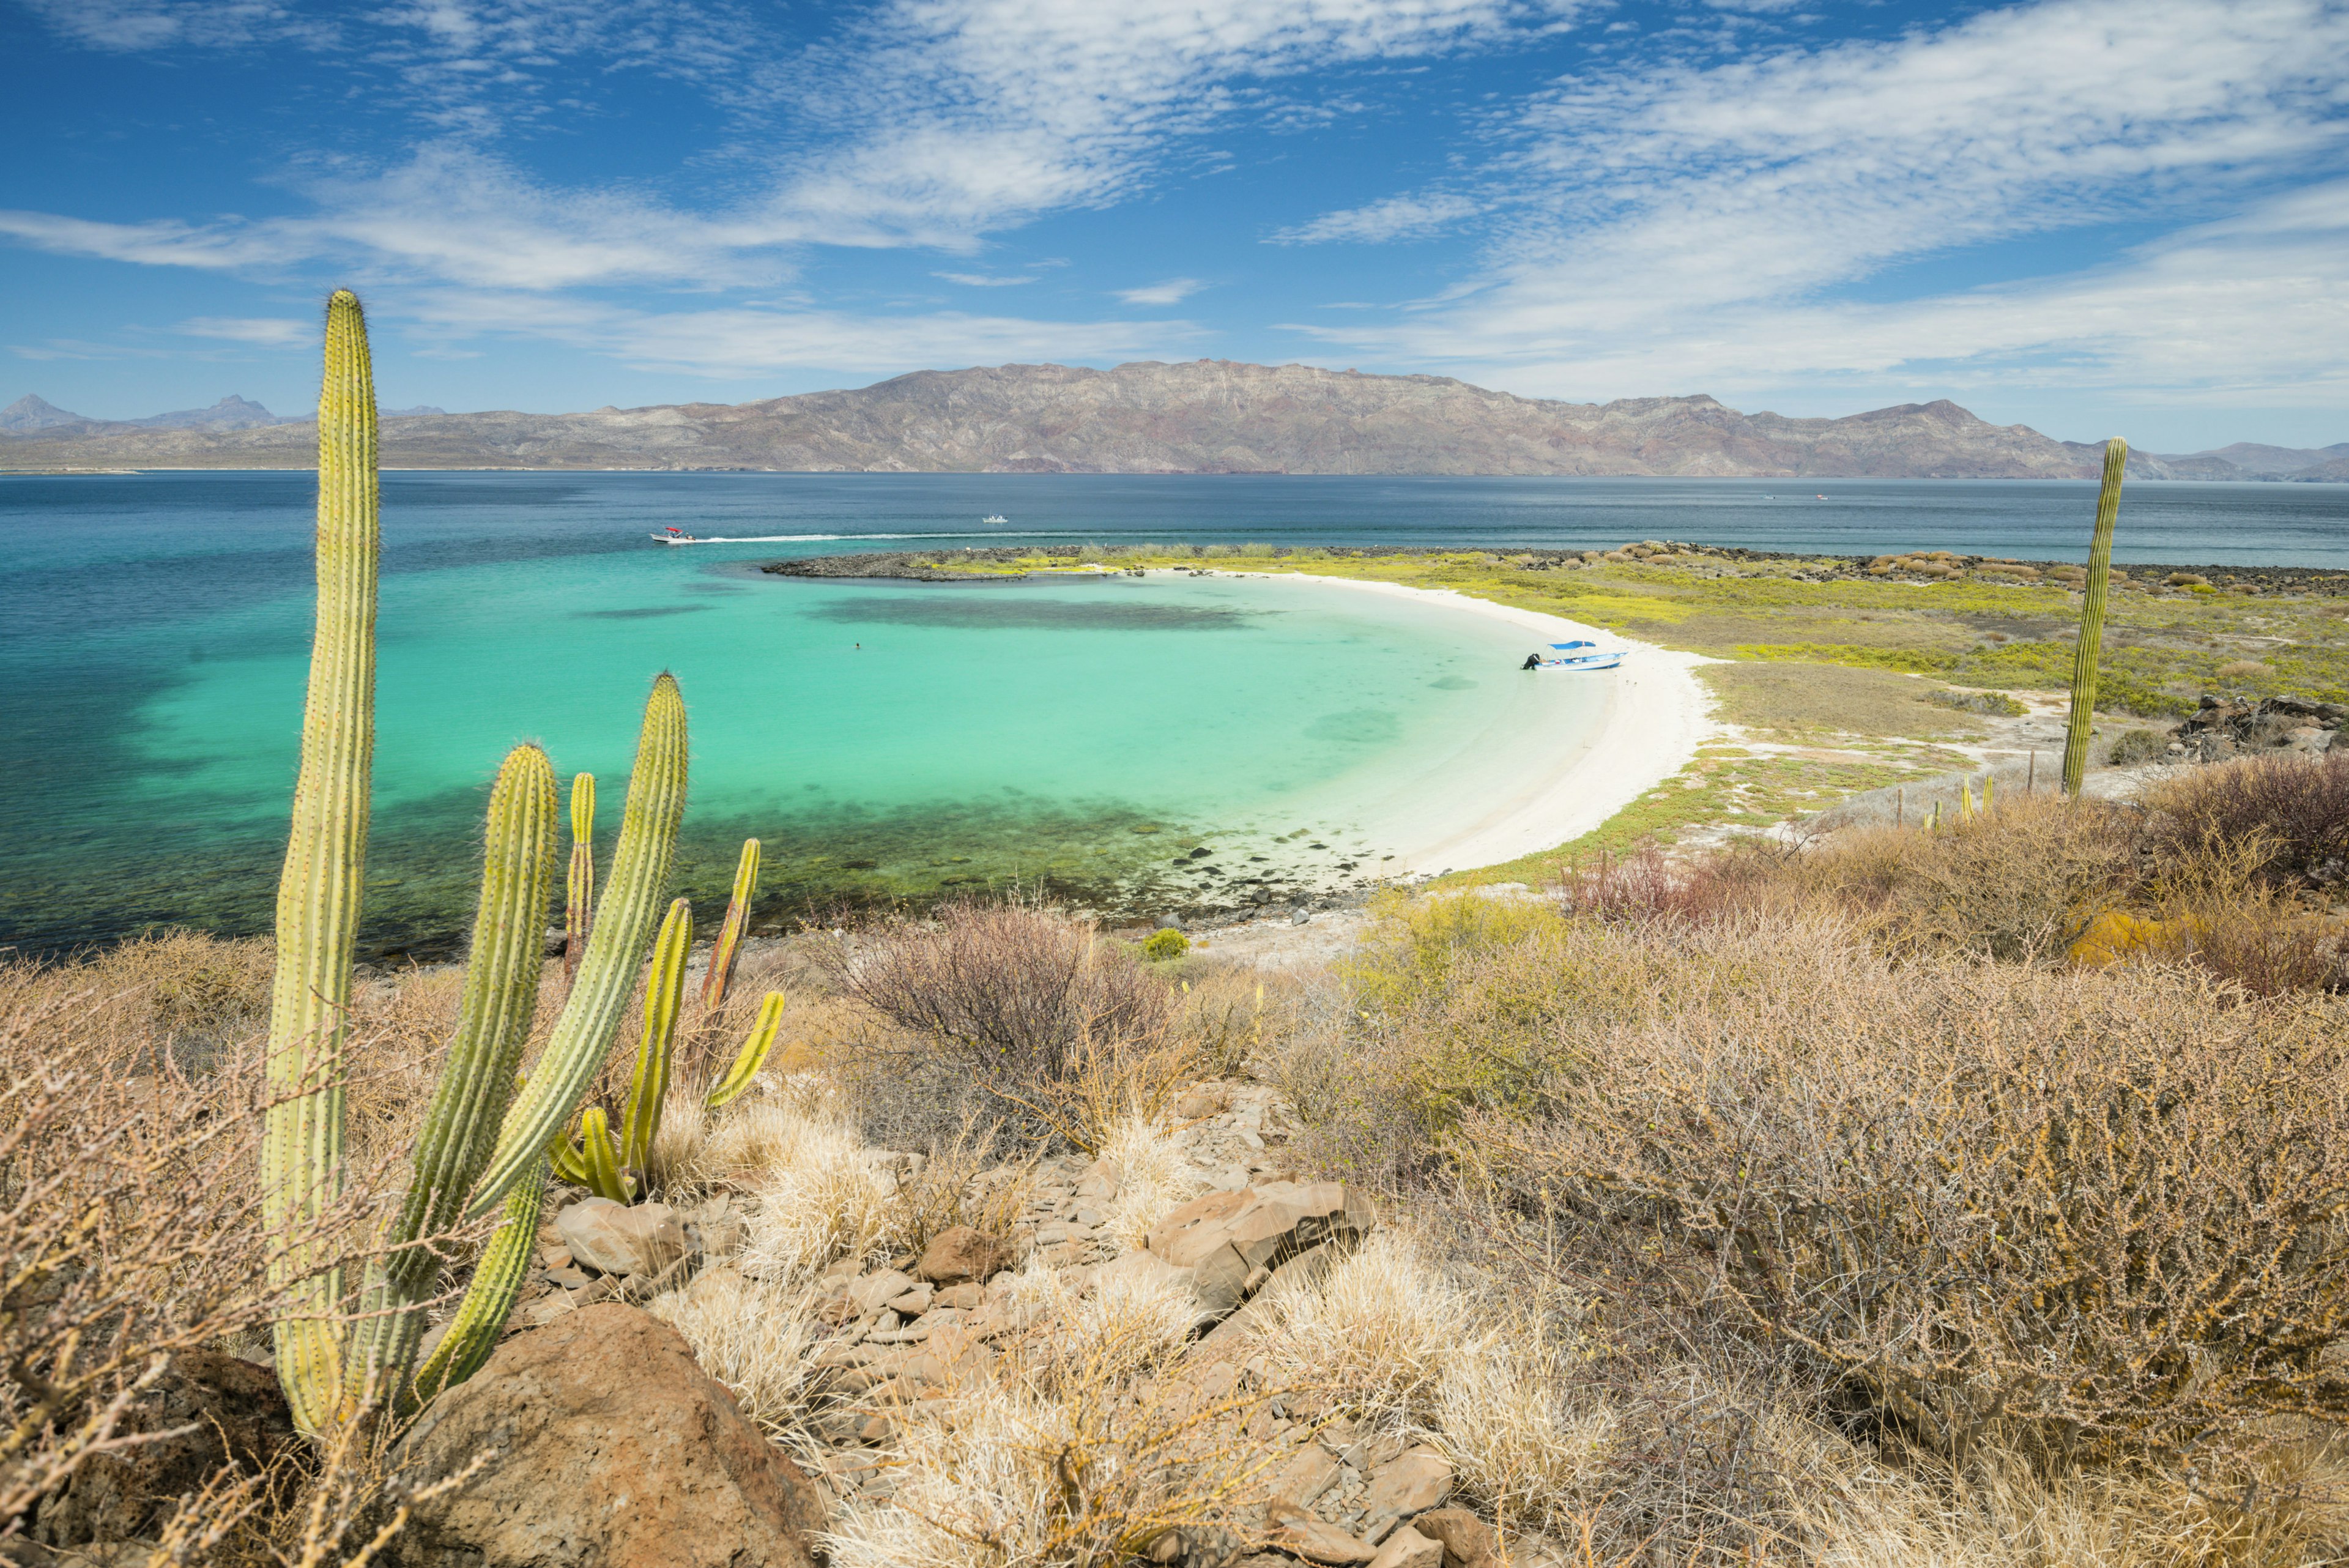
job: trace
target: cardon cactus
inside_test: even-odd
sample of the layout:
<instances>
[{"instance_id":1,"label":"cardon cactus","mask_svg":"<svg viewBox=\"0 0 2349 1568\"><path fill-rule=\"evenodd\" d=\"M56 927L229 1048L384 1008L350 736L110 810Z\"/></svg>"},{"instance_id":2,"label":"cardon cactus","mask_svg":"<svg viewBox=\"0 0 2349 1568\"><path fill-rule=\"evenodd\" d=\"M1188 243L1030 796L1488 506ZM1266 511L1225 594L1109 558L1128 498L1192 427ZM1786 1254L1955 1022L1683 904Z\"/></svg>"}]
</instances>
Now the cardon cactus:
<instances>
[{"instance_id":1,"label":"cardon cactus","mask_svg":"<svg viewBox=\"0 0 2349 1568\"><path fill-rule=\"evenodd\" d=\"M509 755L492 792L482 889L459 1026L418 1138L412 1183L370 1268L357 1314L314 1239L341 1185L343 1060L355 934L360 915L371 772L374 642L378 549L376 415L363 317L357 297L340 291L329 302L320 429L316 625L289 845L280 891L266 1075L271 1095L260 1169L265 1216L281 1241L269 1267L295 1308L276 1328L275 1363L297 1425L316 1433L375 1404L402 1409L476 1369L495 1342L526 1269L543 1185L546 1146L569 1117L607 1050L665 890L686 788L685 715L675 680L660 676L648 701L614 873L571 995L531 1082L516 1095L515 1070L534 1006L552 883L556 805L553 770L535 746ZM463 1304L421 1378L409 1375L438 1261L430 1244L460 1218L503 1210Z\"/></svg>"},{"instance_id":2,"label":"cardon cactus","mask_svg":"<svg viewBox=\"0 0 2349 1568\"><path fill-rule=\"evenodd\" d=\"M2127 441L2116 438L2107 442L2097 509L2085 581L2071 689L2071 710L2062 767L2062 787L2066 794L2076 794L2082 786L2092 731L2101 641L2114 535L2127 452Z\"/></svg>"},{"instance_id":3,"label":"cardon cactus","mask_svg":"<svg viewBox=\"0 0 2349 1568\"><path fill-rule=\"evenodd\" d=\"M744 840L727 913L710 955L701 1001L704 1012L714 1011L722 1003L750 913L761 863L761 844L754 837Z\"/></svg>"},{"instance_id":4,"label":"cardon cactus","mask_svg":"<svg viewBox=\"0 0 2349 1568\"><path fill-rule=\"evenodd\" d=\"M592 843L595 808L595 780L592 774L582 772L574 776L570 799L570 814L573 842L566 889L564 965L566 981L575 978L592 925L595 877Z\"/></svg>"}]
</instances>

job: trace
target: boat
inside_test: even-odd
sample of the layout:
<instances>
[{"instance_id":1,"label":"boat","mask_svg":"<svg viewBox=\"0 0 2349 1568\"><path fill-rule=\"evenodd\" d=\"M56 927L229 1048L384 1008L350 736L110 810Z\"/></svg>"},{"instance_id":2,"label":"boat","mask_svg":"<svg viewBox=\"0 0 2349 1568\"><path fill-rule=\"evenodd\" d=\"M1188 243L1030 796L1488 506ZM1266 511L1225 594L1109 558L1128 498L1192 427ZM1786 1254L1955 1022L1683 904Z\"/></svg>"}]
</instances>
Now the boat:
<instances>
[{"instance_id":1,"label":"boat","mask_svg":"<svg viewBox=\"0 0 2349 1568\"><path fill-rule=\"evenodd\" d=\"M996 525L1008 524L1008 518L1000 514L987 515L981 519L982 524Z\"/></svg>"},{"instance_id":2,"label":"boat","mask_svg":"<svg viewBox=\"0 0 2349 1568\"><path fill-rule=\"evenodd\" d=\"M1619 667L1624 656L1622 650L1600 650L1595 641L1579 639L1571 642L1548 645L1559 657L1541 659L1531 668L1571 671L1614 670Z\"/></svg>"},{"instance_id":3,"label":"boat","mask_svg":"<svg viewBox=\"0 0 2349 1568\"><path fill-rule=\"evenodd\" d=\"M650 534L649 537L656 541L669 545L684 545L699 542L695 536L671 524L663 531Z\"/></svg>"}]
</instances>

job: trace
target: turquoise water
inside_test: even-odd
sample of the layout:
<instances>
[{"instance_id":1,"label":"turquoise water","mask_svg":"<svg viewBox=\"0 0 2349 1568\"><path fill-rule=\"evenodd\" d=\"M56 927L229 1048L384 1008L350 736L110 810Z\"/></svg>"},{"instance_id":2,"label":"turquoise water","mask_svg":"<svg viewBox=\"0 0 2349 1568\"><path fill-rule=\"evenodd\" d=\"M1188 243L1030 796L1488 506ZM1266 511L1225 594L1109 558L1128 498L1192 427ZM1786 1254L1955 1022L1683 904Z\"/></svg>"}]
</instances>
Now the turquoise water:
<instances>
[{"instance_id":1,"label":"turquoise water","mask_svg":"<svg viewBox=\"0 0 2349 1568\"><path fill-rule=\"evenodd\" d=\"M643 691L662 667L680 674L692 712L695 765L683 881L705 916L715 912L742 836L768 840L767 919L1021 879L1133 914L1295 895L1377 872L1388 849L1379 805L1506 764L1507 738L1529 725L1572 728L1580 692L1516 672L1525 634L1454 611L1288 581L1184 577L938 587L801 582L758 574L775 556L893 544L1106 540L1585 547L1658 535L1790 549L1958 548L2019 556L2077 556L2095 490L2088 484L1807 482L1798 495L1772 482L918 475L395 474L386 474L381 690L367 945L376 955L445 951L466 923L483 786L505 748L526 738L602 779L607 848ZM239 932L267 928L292 775L310 615L309 475L180 473L0 480L0 942L54 949L172 920ZM2349 486L2137 485L2124 500L2121 559L2349 564ZM667 551L644 537L667 524L761 542Z\"/></svg>"},{"instance_id":2,"label":"turquoise water","mask_svg":"<svg viewBox=\"0 0 2349 1568\"><path fill-rule=\"evenodd\" d=\"M1384 772L1576 699L1514 668L1532 639L1457 611L1280 579L1120 576L962 585L814 583L757 572L773 549L524 548L534 524L505 536L492 559L436 553L388 504L367 947L377 955L444 950L460 934L482 794L500 756L524 739L545 745L565 777L575 769L598 774L605 849L616 829L639 706L652 674L678 674L689 704L693 775L683 881L705 918L718 911L736 846L747 834L766 840L770 920L1017 880L1124 912L1171 913L1231 901L1283 899L1376 874L1360 805ZM312 612L305 517L125 533L136 559L87 541L48 550L46 567L111 577L118 613L90 613L108 591L87 586L81 603L50 600L36 657L12 635L36 707L66 689L85 706L14 732L45 743L48 788L15 792L5 816L6 940L47 947L176 920L228 931L264 929L281 852ZM1188 864L1206 846L1219 877Z\"/></svg>"}]
</instances>

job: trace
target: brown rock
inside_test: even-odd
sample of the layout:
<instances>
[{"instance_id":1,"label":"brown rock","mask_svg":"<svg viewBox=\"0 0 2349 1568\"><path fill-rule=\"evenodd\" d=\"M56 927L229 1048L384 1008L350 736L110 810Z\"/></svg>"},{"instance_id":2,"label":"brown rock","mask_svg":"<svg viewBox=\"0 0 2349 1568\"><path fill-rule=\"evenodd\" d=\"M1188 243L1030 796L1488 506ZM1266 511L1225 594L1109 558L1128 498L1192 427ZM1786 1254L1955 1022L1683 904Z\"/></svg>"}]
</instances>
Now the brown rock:
<instances>
[{"instance_id":1,"label":"brown rock","mask_svg":"<svg viewBox=\"0 0 2349 1568\"><path fill-rule=\"evenodd\" d=\"M1444 1568L1505 1568L1501 1542L1495 1530L1465 1509L1444 1508L1421 1514L1412 1521L1412 1528L1420 1534L1443 1544Z\"/></svg>"},{"instance_id":2,"label":"brown rock","mask_svg":"<svg viewBox=\"0 0 2349 1568\"><path fill-rule=\"evenodd\" d=\"M584 1309L502 1345L478 1376L436 1400L392 1456L398 1480L414 1486L458 1471L477 1453L488 1455L488 1468L462 1489L420 1504L385 1555L400 1568L811 1568L804 1537L825 1518L814 1488L739 1409L727 1390L701 1371L674 1329L631 1307L607 1303Z\"/></svg>"},{"instance_id":3,"label":"brown rock","mask_svg":"<svg viewBox=\"0 0 2349 1568\"><path fill-rule=\"evenodd\" d=\"M1451 1494L1454 1476L1450 1463L1429 1448L1415 1448L1373 1470L1363 1496L1365 1538L1376 1542L1399 1521L1438 1506Z\"/></svg>"},{"instance_id":4,"label":"brown rock","mask_svg":"<svg viewBox=\"0 0 2349 1568\"><path fill-rule=\"evenodd\" d=\"M1312 1562L1341 1568L1371 1563L1378 1554L1375 1548L1319 1520L1306 1510L1277 1501L1267 1508L1269 1543L1280 1550Z\"/></svg>"},{"instance_id":5,"label":"brown rock","mask_svg":"<svg viewBox=\"0 0 2349 1568\"><path fill-rule=\"evenodd\" d=\"M576 1262L612 1275L657 1274L683 1259L688 1248L685 1231L672 1209L655 1202L630 1207L602 1197L590 1197L560 1211L554 1224Z\"/></svg>"},{"instance_id":6,"label":"brown rock","mask_svg":"<svg viewBox=\"0 0 2349 1568\"><path fill-rule=\"evenodd\" d=\"M50 1546L80 1546L95 1542L152 1536L181 1496L193 1491L231 1459L248 1472L258 1472L299 1441L274 1371L223 1353L200 1349L181 1353L155 1386L135 1404L119 1429L132 1434L191 1426L189 1431L87 1460L63 1493L44 1502L31 1532L36 1541Z\"/></svg>"},{"instance_id":7,"label":"brown rock","mask_svg":"<svg viewBox=\"0 0 2349 1568\"><path fill-rule=\"evenodd\" d=\"M1282 1263L1325 1242L1355 1239L1371 1229L1375 1218L1367 1200L1342 1184L1274 1182L1255 1188L1209 1194L1175 1210L1151 1231L1144 1242L1149 1252L1171 1266L1190 1272L1193 1294L1206 1317L1221 1318L1234 1310Z\"/></svg>"},{"instance_id":8,"label":"brown rock","mask_svg":"<svg viewBox=\"0 0 2349 1568\"><path fill-rule=\"evenodd\" d=\"M1445 1554L1442 1542L1423 1535L1407 1524L1389 1537L1371 1563L1371 1568L1444 1568Z\"/></svg>"},{"instance_id":9,"label":"brown rock","mask_svg":"<svg viewBox=\"0 0 2349 1568\"><path fill-rule=\"evenodd\" d=\"M939 1286L981 1282L1010 1264L1009 1251L999 1239L984 1236L972 1226L954 1226L933 1238L914 1268L915 1277Z\"/></svg>"}]
</instances>

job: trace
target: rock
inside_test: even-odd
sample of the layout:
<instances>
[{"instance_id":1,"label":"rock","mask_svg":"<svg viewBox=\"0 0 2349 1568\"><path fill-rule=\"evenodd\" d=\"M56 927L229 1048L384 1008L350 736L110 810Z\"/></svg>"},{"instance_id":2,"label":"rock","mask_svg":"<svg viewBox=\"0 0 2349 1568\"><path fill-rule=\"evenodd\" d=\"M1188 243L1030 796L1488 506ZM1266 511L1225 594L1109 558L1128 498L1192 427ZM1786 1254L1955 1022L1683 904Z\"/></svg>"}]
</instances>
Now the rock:
<instances>
[{"instance_id":1,"label":"rock","mask_svg":"<svg viewBox=\"0 0 2349 1568\"><path fill-rule=\"evenodd\" d=\"M479 1375L438 1398L391 1455L397 1480L414 1487L460 1469L478 1452L490 1456L486 1469L463 1488L418 1505L408 1527L391 1540L384 1557L399 1568L811 1568L805 1537L825 1521L817 1490L738 1408L730 1392L698 1368L684 1340L672 1329L635 1308L609 1303L585 1309L502 1345Z\"/></svg>"},{"instance_id":2,"label":"rock","mask_svg":"<svg viewBox=\"0 0 2349 1568\"><path fill-rule=\"evenodd\" d=\"M1412 1449L1376 1469L1371 1477L1362 1500L1365 1515L1362 1533L1367 1540L1379 1542L1395 1524L1443 1503L1451 1493L1454 1478L1451 1464L1432 1449L1423 1447Z\"/></svg>"},{"instance_id":3,"label":"rock","mask_svg":"<svg viewBox=\"0 0 2349 1568\"><path fill-rule=\"evenodd\" d=\"M1407 1524L1389 1537L1371 1563L1371 1568L1444 1568L1446 1554L1443 1543L1422 1534Z\"/></svg>"},{"instance_id":4,"label":"rock","mask_svg":"<svg viewBox=\"0 0 2349 1568\"><path fill-rule=\"evenodd\" d=\"M1413 1520L1412 1528L1420 1534L1442 1543L1445 1568L1506 1568L1500 1541L1495 1530L1466 1510L1455 1507L1432 1511Z\"/></svg>"},{"instance_id":5,"label":"rock","mask_svg":"<svg viewBox=\"0 0 2349 1568\"><path fill-rule=\"evenodd\" d=\"M885 1269L854 1282L849 1290L849 1298L860 1314L885 1309L887 1303L903 1295L912 1287L914 1281L905 1273L893 1269Z\"/></svg>"},{"instance_id":6,"label":"rock","mask_svg":"<svg viewBox=\"0 0 2349 1568\"><path fill-rule=\"evenodd\" d=\"M133 1405L119 1429L125 1433L156 1432L187 1426L193 1429L88 1459L62 1493L43 1502L31 1532L36 1541L52 1547L78 1546L152 1535L182 1496L198 1490L212 1474L233 1459L250 1473L264 1469L284 1451L302 1446L274 1371L221 1352L197 1348L179 1354L158 1384Z\"/></svg>"},{"instance_id":7,"label":"rock","mask_svg":"<svg viewBox=\"0 0 2349 1568\"><path fill-rule=\"evenodd\" d=\"M1275 1502L1308 1511L1340 1477L1341 1468L1336 1459L1318 1443L1309 1443L1275 1477L1267 1493Z\"/></svg>"},{"instance_id":8,"label":"rock","mask_svg":"<svg viewBox=\"0 0 2349 1568\"><path fill-rule=\"evenodd\" d=\"M1178 1209L1150 1231L1144 1242L1149 1253L1175 1269L1186 1271L1194 1297L1206 1318L1225 1317L1241 1303L1252 1285L1261 1285L1273 1269L1309 1249L1333 1240L1351 1241L1371 1230L1375 1219L1366 1199L1339 1182L1277 1183L1212 1193Z\"/></svg>"},{"instance_id":9,"label":"rock","mask_svg":"<svg viewBox=\"0 0 2349 1568\"><path fill-rule=\"evenodd\" d=\"M1319 1563L1333 1565L1370 1564L1377 1556L1375 1548L1323 1521L1305 1510L1276 1501L1267 1508L1269 1543L1280 1550Z\"/></svg>"},{"instance_id":10,"label":"rock","mask_svg":"<svg viewBox=\"0 0 2349 1568\"><path fill-rule=\"evenodd\" d=\"M925 1282L916 1284L896 1296L890 1298L885 1304L886 1309L899 1314L901 1317L916 1317L930 1308L936 1293L934 1285Z\"/></svg>"},{"instance_id":11,"label":"rock","mask_svg":"<svg viewBox=\"0 0 2349 1568\"><path fill-rule=\"evenodd\" d=\"M576 1262L613 1275L656 1275L684 1259L688 1251L687 1237L675 1213L667 1204L652 1203L630 1206L593 1196L561 1210L555 1218L556 1228Z\"/></svg>"},{"instance_id":12,"label":"rock","mask_svg":"<svg viewBox=\"0 0 2349 1568\"><path fill-rule=\"evenodd\" d=\"M951 1227L932 1239L913 1270L918 1279L938 1285L952 1285L984 1280L1011 1264L1009 1251L999 1240L983 1235L971 1226Z\"/></svg>"},{"instance_id":13,"label":"rock","mask_svg":"<svg viewBox=\"0 0 2349 1568\"><path fill-rule=\"evenodd\" d=\"M1228 1091L1223 1085L1210 1084L1195 1085L1183 1092L1175 1100L1174 1109L1177 1119L1194 1121L1216 1115L1227 1107L1229 1101Z\"/></svg>"},{"instance_id":14,"label":"rock","mask_svg":"<svg viewBox=\"0 0 2349 1568\"><path fill-rule=\"evenodd\" d=\"M986 1297L985 1286L975 1282L940 1288L932 1298L933 1310L974 1311L984 1304Z\"/></svg>"}]
</instances>

